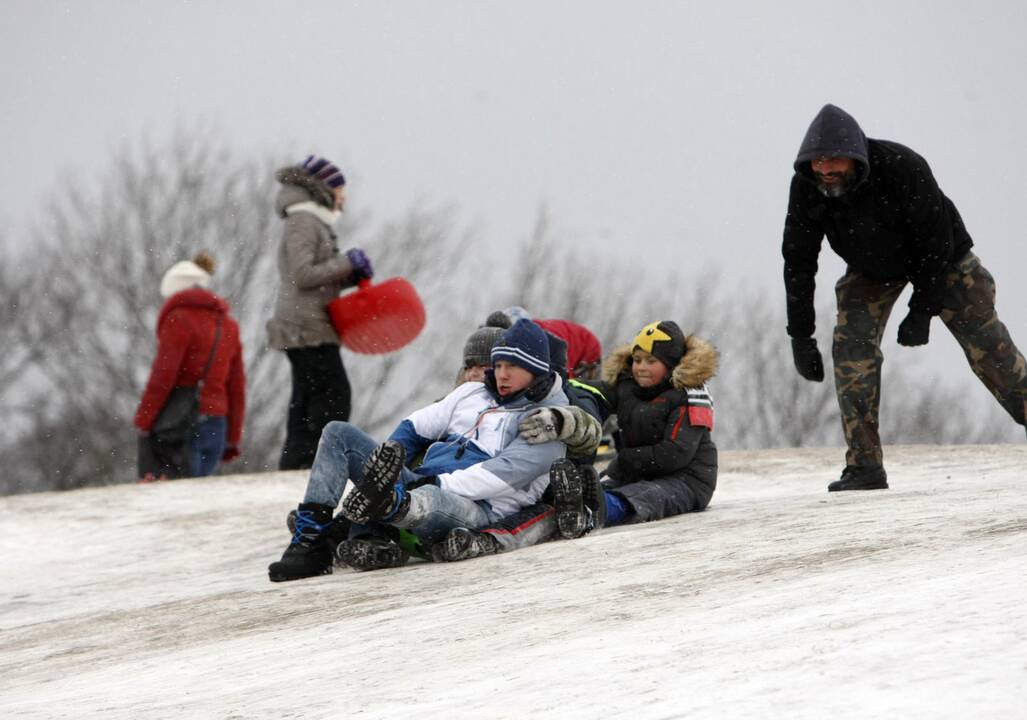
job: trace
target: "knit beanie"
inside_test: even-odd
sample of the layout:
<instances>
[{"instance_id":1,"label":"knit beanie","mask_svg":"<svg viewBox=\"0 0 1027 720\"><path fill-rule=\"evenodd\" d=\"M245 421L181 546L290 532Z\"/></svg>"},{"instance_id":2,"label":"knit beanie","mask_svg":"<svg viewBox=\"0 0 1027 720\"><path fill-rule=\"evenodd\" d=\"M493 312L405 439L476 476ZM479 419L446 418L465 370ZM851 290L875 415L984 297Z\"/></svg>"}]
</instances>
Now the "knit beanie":
<instances>
[{"instance_id":1,"label":"knit beanie","mask_svg":"<svg viewBox=\"0 0 1027 720\"><path fill-rule=\"evenodd\" d=\"M322 182L329 187L334 189L345 185L346 180L341 170L327 159L314 155L310 155L298 166L305 172L312 177Z\"/></svg>"},{"instance_id":2,"label":"knit beanie","mask_svg":"<svg viewBox=\"0 0 1027 720\"><path fill-rule=\"evenodd\" d=\"M166 298L194 286L205 288L209 286L215 266L213 258L207 252L200 252L190 261L180 261L167 270L161 280L160 291L162 297Z\"/></svg>"},{"instance_id":3,"label":"knit beanie","mask_svg":"<svg viewBox=\"0 0 1027 720\"><path fill-rule=\"evenodd\" d=\"M479 327L468 337L463 350L463 363L465 368L475 366L491 366L490 352L504 330L497 327Z\"/></svg>"},{"instance_id":4,"label":"knit beanie","mask_svg":"<svg viewBox=\"0 0 1027 720\"><path fill-rule=\"evenodd\" d=\"M496 345L492 348L491 357L493 365L499 361L506 361L523 368L535 376L546 375L550 369L549 343L546 334L540 327L530 320L522 319L503 332Z\"/></svg>"},{"instance_id":5,"label":"knit beanie","mask_svg":"<svg viewBox=\"0 0 1027 720\"><path fill-rule=\"evenodd\" d=\"M567 373L568 344L559 336L545 329L544 331L547 337L551 368L562 375Z\"/></svg>"},{"instance_id":6,"label":"knit beanie","mask_svg":"<svg viewBox=\"0 0 1027 720\"><path fill-rule=\"evenodd\" d=\"M674 321L660 321L647 324L636 336L633 342L632 351L639 349L651 354L663 363L668 369L673 370L677 365L686 352L685 337L679 326Z\"/></svg>"}]
</instances>

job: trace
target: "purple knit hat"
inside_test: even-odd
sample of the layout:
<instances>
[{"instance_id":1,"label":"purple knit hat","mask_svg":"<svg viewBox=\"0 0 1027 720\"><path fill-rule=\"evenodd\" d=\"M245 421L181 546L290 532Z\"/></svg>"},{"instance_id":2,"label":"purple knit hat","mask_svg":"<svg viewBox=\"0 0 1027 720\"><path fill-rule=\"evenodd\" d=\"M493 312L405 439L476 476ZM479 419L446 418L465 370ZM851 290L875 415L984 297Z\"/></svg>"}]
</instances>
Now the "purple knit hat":
<instances>
[{"instance_id":1,"label":"purple knit hat","mask_svg":"<svg viewBox=\"0 0 1027 720\"><path fill-rule=\"evenodd\" d=\"M310 155L298 166L309 175L323 182L329 187L334 189L345 185L345 177L339 168L328 160L324 158L314 155Z\"/></svg>"}]
</instances>

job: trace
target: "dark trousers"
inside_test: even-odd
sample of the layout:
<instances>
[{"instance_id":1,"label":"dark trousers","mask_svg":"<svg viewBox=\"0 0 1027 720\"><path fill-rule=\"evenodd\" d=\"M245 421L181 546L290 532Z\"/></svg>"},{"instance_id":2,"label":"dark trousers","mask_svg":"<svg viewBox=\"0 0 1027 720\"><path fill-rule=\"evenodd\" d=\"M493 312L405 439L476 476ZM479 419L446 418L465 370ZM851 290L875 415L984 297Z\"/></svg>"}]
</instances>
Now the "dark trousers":
<instances>
[{"instance_id":1,"label":"dark trousers","mask_svg":"<svg viewBox=\"0 0 1027 720\"><path fill-rule=\"evenodd\" d=\"M880 466L883 461L878 418L883 357L880 348L884 329L894 304L906 284L904 280L885 282L871 280L852 270L837 282L838 317L833 340L834 374L843 427L847 443L846 464L862 466ZM995 311L995 282L973 253L969 253L947 272L941 320L962 348L974 373L1015 421L1024 425L1027 403L1027 364Z\"/></svg>"},{"instance_id":2,"label":"dark trousers","mask_svg":"<svg viewBox=\"0 0 1027 720\"><path fill-rule=\"evenodd\" d=\"M291 365L292 393L289 405L286 438L279 464L280 470L308 469L312 466L322 430L332 420L348 421L351 409L351 393L350 386L341 358L339 345L325 344L319 346L287 349L286 354Z\"/></svg>"}]
</instances>

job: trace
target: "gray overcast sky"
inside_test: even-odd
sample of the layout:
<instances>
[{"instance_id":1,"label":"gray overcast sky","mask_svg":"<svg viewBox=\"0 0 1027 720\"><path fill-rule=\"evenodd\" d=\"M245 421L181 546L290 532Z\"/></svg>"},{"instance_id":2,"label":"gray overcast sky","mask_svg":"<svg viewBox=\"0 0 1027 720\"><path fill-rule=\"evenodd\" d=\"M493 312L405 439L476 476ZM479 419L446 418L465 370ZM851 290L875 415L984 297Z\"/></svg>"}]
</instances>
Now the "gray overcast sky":
<instances>
[{"instance_id":1,"label":"gray overcast sky","mask_svg":"<svg viewBox=\"0 0 1027 720\"><path fill-rule=\"evenodd\" d=\"M275 152L303 148L331 157L351 176L351 203L381 218L396 216L418 200L455 203L491 247L526 236L540 202L547 201L557 229L585 244L612 252L645 252L682 268L682 283L707 263L778 291L783 305L779 248L791 164L807 124L826 101L838 104L858 118L868 135L901 141L927 156L943 189L959 207L981 255L999 281L999 309L1022 345L1027 345L1027 288L1015 271L1027 266L1023 171L1027 155L1027 2L639 2L383 2L249 2L1 0L0 77L4 110L0 117L5 162L0 167L0 230L20 244L46 197L68 176L88 180L103 168L111 148L148 132L163 139L176 121L210 120L245 148ZM841 268L827 249L817 296L826 299ZM952 352L955 343L942 336L938 352ZM818 334L829 332L830 318L820 317Z\"/></svg>"}]
</instances>

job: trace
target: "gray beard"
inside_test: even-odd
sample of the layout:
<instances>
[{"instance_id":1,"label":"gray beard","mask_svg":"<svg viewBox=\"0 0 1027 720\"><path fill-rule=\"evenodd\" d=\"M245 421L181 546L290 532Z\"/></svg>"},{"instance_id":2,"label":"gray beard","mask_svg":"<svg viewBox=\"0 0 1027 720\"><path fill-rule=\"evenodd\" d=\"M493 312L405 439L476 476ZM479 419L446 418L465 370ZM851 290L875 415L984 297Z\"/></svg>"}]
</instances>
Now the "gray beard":
<instances>
[{"instance_id":1,"label":"gray beard","mask_svg":"<svg viewBox=\"0 0 1027 720\"><path fill-rule=\"evenodd\" d=\"M821 191L821 194L827 197L840 197L845 194L852 185L852 178L842 178L842 181L833 185L825 185L819 181L813 180L816 184L816 189Z\"/></svg>"},{"instance_id":2,"label":"gray beard","mask_svg":"<svg viewBox=\"0 0 1027 720\"><path fill-rule=\"evenodd\" d=\"M829 198L837 198L845 194L848 189L848 183L844 182L833 185L824 185L818 182L816 185L819 191L825 196Z\"/></svg>"}]
</instances>

